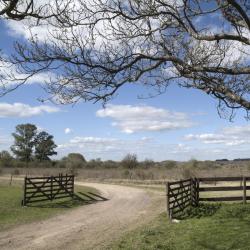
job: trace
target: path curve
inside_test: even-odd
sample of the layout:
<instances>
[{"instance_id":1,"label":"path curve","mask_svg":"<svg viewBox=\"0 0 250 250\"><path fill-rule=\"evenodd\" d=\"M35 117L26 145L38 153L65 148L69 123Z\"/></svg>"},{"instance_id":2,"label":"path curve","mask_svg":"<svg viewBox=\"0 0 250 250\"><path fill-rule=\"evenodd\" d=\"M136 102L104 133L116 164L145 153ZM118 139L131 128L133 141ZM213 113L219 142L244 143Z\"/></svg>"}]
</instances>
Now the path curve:
<instances>
[{"instance_id":1,"label":"path curve","mask_svg":"<svg viewBox=\"0 0 250 250\"><path fill-rule=\"evenodd\" d=\"M102 249L109 244L112 240L116 239L126 231L134 228L143 223L145 223L164 210L164 197L156 192L150 194L146 191L138 188L115 185L95 183L89 183L77 182L74 184L93 187L101 191L102 195L110 200L76 208L68 212L40 222L32 223L18 226L12 229L0 233L0 249L5 250L15 249L24 250L33 249L37 250L44 249L97 249Z\"/></svg>"}]
</instances>

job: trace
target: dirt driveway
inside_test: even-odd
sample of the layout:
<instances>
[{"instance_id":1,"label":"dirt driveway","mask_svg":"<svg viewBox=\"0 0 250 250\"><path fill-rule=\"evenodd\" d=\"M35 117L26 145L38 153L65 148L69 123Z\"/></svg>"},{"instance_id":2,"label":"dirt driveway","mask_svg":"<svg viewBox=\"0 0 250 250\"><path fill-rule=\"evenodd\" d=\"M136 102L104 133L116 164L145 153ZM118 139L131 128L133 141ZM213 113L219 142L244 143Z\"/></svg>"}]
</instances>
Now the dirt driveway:
<instances>
[{"instance_id":1,"label":"dirt driveway","mask_svg":"<svg viewBox=\"0 0 250 250\"><path fill-rule=\"evenodd\" d=\"M78 182L75 184L89 186L100 190L105 197L110 200L104 201L93 204L80 207L63 214L44 221L19 226L7 231L1 232L0 237L0 249L24 249L70 249L104 249L112 240L116 239L125 232L151 220L155 216L164 210L164 198L163 193L155 192L149 192L138 188L115 185L94 183L86 183Z\"/></svg>"}]
</instances>

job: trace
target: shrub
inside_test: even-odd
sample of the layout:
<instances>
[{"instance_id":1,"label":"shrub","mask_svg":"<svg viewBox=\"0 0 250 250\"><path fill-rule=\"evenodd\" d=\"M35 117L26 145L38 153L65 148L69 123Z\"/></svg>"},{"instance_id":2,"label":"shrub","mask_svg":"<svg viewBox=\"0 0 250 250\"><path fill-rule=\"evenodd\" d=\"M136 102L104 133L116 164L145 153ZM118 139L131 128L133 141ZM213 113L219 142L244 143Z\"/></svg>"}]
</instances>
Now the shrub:
<instances>
[{"instance_id":1,"label":"shrub","mask_svg":"<svg viewBox=\"0 0 250 250\"><path fill-rule=\"evenodd\" d=\"M145 168L146 168L146 169L154 166L155 164L153 160L149 159L145 159L145 160L139 163L140 167Z\"/></svg>"},{"instance_id":2,"label":"shrub","mask_svg":"<svg viewBox=\"0 0 250 250\"><path fill-rule=\"evenodd\" d=\"M186 179L191 178L196 176L196 171L195 173L194 169L191 168L186 166L186 167L183 168L181 174L183 179Z\"/></svg>"},{"instance_id":3,"label":"shrub","mask_svg":"<svg viewBox=\"0 0 250 250\"><path fill-rule=\"evenodd\" d=\"M132 175L132 173L127 169L123 171L122 176L123 178L127 179L131 179Z\"/></svg>"},{"instance_id":4,"label":"shrub","mask_svg":"<svg viewBox=\"0 0 250 250\"><path fill-rule=\"evenodd\" d=\"M19 169L15 168L11 173L11 175L20 175L20 173Z\"/></svg>"},{"instance_id":5,"label":"shrub","mask_svg":"<svg viewBox=\"0 0 250 250\"><path fill-rule=\"evenodd\" d=\"M138 165L137 155L135 154L127 154L123 159L121 162L121 165L125 168L132 169L137 167Z\"/></svg>"},{"instance_id":6,"label":"shrub","mask_svg":"<svg viewBox=\"0 0 250 250\"><path fill-rule=\"evenodd\" d=\"M5 167L13 167L13 160L14 160L13 158L8 151L4 150L0 152L0 166Z\"/></svg>"},{"instance_id":7,"label":"shrub","mask_svg":"<svg viewBox=\"0 0 250 250\"><path fill-rule=\"evenodd\" d=\"M164 162L164 167L168 169L172 169L177 167L177 165L176 161L169 160L169 161Z\"/></svg>"}]
</instances>

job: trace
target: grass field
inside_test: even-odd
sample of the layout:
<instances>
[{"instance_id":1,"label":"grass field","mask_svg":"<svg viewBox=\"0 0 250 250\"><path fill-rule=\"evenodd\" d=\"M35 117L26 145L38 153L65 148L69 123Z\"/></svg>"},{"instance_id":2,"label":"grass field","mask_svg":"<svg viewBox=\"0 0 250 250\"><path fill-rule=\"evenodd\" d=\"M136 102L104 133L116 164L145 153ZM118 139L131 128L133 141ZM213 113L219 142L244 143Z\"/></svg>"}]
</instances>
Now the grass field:
<instances>
[{"instance_id":1,"label":"grass field","mask_svg":"<svg viewBox=\"0 0 250 250\"><path fill-rule=\"evenodd\" d=\"M164 214L161 215L145 227L136 230L127 234L120 240L109 247L109 249L116 250L121 249L134 250L138 249L143 250L157 250L161 249L168 250L232 250L250 250L250 204L244 206L241 204L224 204L220 206L216 205L202 205L199 209L193 210L190 216L193 217L181 221L180 223L170 223Z\"/></svg>"},{"instance_id":2,"label":"grass field","mask_svg":"<svg viewBox=\"0 0 250 250\"><path fill-rule=\"evenodd\" d=\"M0 231L11 227L12 226L25 223L42 220L50 217L59 213L65 212L71 209L82 205L86 205L86 202L77 200L73 200L68 198L57 200L50 202L51 201L41 203L34 206L24 207L21 206L21 202L23 193L21 182L15 181L10 187L7 181L0 180ZM75 192L89 192L98 193L98 190L88 187L79 186L75 186Z\"/></svg>"}]
</instances>

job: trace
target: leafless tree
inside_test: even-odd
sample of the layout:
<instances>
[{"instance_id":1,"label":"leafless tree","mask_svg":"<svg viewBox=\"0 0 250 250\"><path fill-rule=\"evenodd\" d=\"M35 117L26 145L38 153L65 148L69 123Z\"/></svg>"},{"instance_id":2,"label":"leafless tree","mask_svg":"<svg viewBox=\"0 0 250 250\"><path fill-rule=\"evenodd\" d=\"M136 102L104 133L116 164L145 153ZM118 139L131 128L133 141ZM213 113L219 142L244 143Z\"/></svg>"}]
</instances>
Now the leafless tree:
<instances>
[{"instance_id":1,"label":"leafless tree","mask_svg":"<svg viewBox=\"0 0 250 250\"><path fill-rule=\"evenodd\" d=\"M48 36L42 41L31 33L30 41L26 44L15 43L16 53L12 55L11 62L16 65L23 78L10 80L23 84L32 76L41 72L53 72L53 77L44 85L49 94L63 103L71 103L83 99L87 101L109 101L124 84L141 84L152 88L151 95L163 93L170 84L177 84L182 87L198 89L212 96L218 100L218 108L220 112L238 109L246 109L247 115L250 108L250 68L249 64L250 42L250 4L248 0L213 0L209 1L201 0L95 0L89 1L75 0L73 4L69 4L59 16L43 20L43 24L48 25ZM2 93L10 90L5 88ZM53 26L53 32L49 30Z\"/></svg>"},{"instance_id":2,"label":"leafless tree","mask_svg":"<svg viewBox=\"0 0 250 250\"><path fill-rule=\"evenodd\" d=\"M37 19L37 20L50 18L52 17L56 17L62 12L62 8L60 8L62 1L56 0L51 1L27 0L0 0L0 15L2 18L6 18L19 21L24 19L30 17ZM68 5L70 1L64 1L67 2L63 4L64 7ZM50 3L53 2L53 4Z\"/></svg>"}]
</instances>

